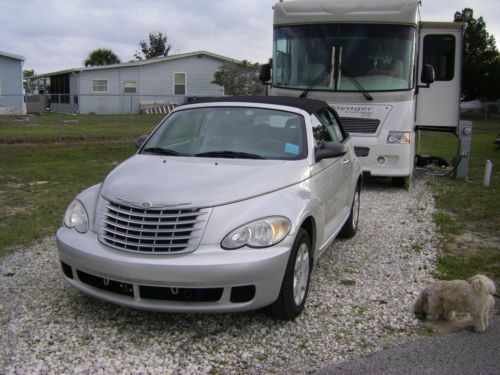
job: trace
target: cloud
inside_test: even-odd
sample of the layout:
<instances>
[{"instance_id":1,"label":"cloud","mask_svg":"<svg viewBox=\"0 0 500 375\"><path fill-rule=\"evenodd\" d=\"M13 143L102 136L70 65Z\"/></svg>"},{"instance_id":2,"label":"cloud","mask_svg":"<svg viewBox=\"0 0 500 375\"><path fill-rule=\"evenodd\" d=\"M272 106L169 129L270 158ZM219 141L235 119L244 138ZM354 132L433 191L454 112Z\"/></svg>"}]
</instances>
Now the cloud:
<instances>
[{"instance_id":1,"label":"cloud","mask_svg":"<svg viewBox=\"0 0 500 375\"><path fill-rule=\"evenodd\" d=\"M204 50L237 59L245 59L255 62L265 62L272 55L272 7L277 0L66 0L0 0L0 33L2 41L1 50L26 56L25 68L33 68L39 73L82 66L85 58L94 48L110 48L124 61L132 60L141 40L147 40L150 32L161 32L167 35L172 48L171 54ZM469 1L456 0L451 7L448 0L424 0L422 11L424 20L452 21L454 12L465 8L468 4L474 8L476 17L483 16L490 33L500 35L498 28L500 21L495 18L499 8L496 0L480 0L471 5Z\"/></svg>"}]
</instances>

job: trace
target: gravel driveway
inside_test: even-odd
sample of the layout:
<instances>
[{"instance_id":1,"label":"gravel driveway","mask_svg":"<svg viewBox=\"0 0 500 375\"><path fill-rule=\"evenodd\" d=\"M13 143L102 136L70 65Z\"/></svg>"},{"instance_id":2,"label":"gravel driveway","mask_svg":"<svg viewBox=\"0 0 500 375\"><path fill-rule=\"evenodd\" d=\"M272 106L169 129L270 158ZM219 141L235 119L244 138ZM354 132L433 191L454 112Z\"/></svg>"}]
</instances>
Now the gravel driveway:
<instances>
[{"instance_id":1,"label":"gravel driveway","mask_svg":"<svg viewBox=\"0 0 500 375\"><path fill-rule=\"evenodd\" d=\"M247 313L212 315L191 314L187 315L136 311L98 301L66 286L58 265L54 238L49 238L27 249L21 249L0 261L0 372L28 374L37 373L131 373L135 374L152 373L208 373L215 374L316 372L322 367L407 341L417 336L418 323L411 312L413 302L420 289L431 280L436 256L436 242L435 227L432 220L433 200L424 180L418 177L410 191L395 189L381 182L369 181L362 192L360 227L357 234L352 240L336 241L315 266L307 305L302 315L294 322L274 322L260 311Z\"/></svg>"}]
</instances>

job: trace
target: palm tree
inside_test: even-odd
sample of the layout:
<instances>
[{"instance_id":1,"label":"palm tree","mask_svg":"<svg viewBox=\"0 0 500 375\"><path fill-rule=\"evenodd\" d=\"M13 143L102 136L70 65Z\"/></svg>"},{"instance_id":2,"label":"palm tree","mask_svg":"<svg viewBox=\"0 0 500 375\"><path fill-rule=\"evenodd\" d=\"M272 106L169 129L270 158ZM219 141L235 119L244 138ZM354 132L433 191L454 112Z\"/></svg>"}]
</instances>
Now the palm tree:
<instances>
[{"instance_id":1,"label":"palm tree","mask_svg":"<svg viewBox=\"0 0 500 375\"><path fill-rule=\"evenodd\" d=\"M113 53L110 49L99 48L90 52L88 56L85 60L84 63L85 66L92 66L109 65L119 63L121 62L117 55Z\"/></svg>"}]
</instances>

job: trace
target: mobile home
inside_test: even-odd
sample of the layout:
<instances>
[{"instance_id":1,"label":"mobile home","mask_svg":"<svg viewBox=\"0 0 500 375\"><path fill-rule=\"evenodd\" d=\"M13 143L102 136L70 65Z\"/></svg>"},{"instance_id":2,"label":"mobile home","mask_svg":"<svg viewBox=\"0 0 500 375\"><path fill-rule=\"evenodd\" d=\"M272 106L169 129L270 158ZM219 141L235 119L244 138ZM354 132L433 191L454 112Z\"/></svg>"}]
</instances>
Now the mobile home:
<instances>
[{"instance_id":1,"label":"mobile home","mask_svg":"<svg viewBox=\"0 0 500 375\"><path fill-rule=\"evenodd\" d=\"M23 81L22 70L24 59L24 57L19 55L0 51L0 114L21 114L25 113L25 109L23 95Z\"/></svg>"}]
</instances>

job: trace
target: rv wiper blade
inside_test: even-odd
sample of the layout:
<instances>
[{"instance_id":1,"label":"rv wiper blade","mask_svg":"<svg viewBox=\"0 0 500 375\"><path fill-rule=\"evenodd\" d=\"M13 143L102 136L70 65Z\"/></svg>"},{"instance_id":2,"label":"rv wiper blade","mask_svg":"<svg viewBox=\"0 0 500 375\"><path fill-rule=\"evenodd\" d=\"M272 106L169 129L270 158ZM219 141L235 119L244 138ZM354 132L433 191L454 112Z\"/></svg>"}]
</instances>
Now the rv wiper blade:
<instances>
[{"instance_id":1,"label":"rv wiper blade","mask_svg":"<svg viewBox=\"0 0 500 375\"><path fill-rule=\"evenodd\" d=\"M193 156L200 157L210 157L231 158L254 159L263 159L263 157L262 156L250 153L241 152L233 151L213 151L209 152L205 152L196 154Z\"/></svg>"},{"instance_id":2,"label":"rv wiper blade","mask_svg":"<svg viewBox=\"0 0 500 375\"><path fill-rule=\"evenodd\" d=\"M164 155L181 156L185 156L185 154L180 153L176 151L159 147L149 147L151 148L146 148L142 151L145 152L147 152L155 154Z\"/></svg>"},{"instance_id":3,"label":"rv wiper blade","mask_svg":"<svg viewBox=\"0 0 500 375\"><path fill-rule=\"evenodd\" d=\"M353 83L360 91L365 97L367 100L372 101L373 99L373 97L368 93L351 73L345 69L346 68L341 67L341 72L349 78Z\"/></svg>"},{"instance_id":4,"label":"rv wiper blade","mask_svg":"<svg viewBox=\"0 0 500 375\"><path fill-rule=\"evenodd\" d=\"M306 98L307 94L314 88L320 84L327 75L331 72L332 68L332 66L331 65L326 68L317 76L313 79L308 87L303 91L299 97L302 98Z\"/></svg>"}]
</instances>

